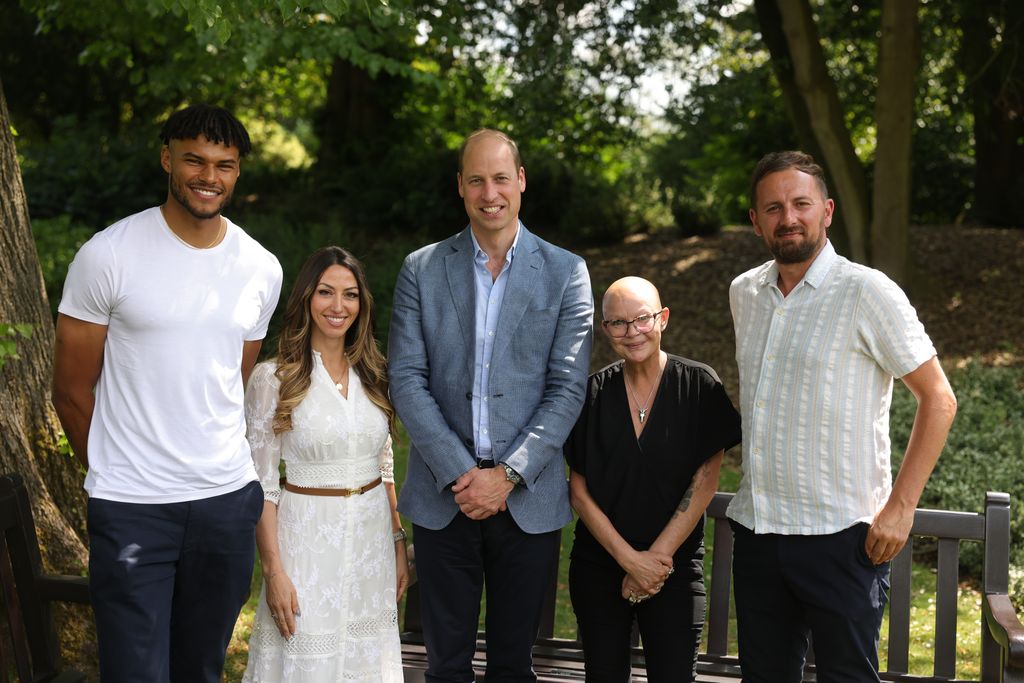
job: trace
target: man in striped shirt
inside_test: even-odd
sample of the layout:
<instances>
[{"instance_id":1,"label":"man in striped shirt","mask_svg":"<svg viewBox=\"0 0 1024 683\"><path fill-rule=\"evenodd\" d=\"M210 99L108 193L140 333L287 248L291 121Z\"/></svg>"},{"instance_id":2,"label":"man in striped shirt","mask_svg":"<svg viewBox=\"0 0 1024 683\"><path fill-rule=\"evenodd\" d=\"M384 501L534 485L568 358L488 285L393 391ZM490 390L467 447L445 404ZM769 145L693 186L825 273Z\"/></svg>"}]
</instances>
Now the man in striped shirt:
<instances>
[{"instance_id":1,"label":"man in striped shirt","mask_svg":"<svg viewBox=\"0 0 1024 683\"><path fill-rule=\"evenodd\" d=\"M736 336L743 426L743 478L728 512L735 534L734 573L741 665L746 683L800 682L809 636L813 637L818 681L878 681L877 642L888 587L889 563L907 541L919 497L939 456L956 410L956 400L922 325L902 290L881 272L851 262L836 253L827 236L834 209L821 169L808 154L780 151L763 157L752 175L750 220L775 259L737 277L729 288ZM890 466L889 411L894 377L901 378L919 402L904 460L894 483Z\"/></svg>"}]
</instances>

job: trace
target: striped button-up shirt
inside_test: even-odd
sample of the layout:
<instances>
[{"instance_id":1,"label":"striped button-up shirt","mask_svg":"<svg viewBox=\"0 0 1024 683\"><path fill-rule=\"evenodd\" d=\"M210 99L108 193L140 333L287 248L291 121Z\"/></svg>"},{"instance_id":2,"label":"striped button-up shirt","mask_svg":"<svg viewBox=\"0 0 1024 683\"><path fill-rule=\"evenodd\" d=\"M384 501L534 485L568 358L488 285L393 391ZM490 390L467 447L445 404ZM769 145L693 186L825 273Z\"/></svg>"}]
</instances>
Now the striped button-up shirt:
<instances>
[{"instance_id":1,"label":"striped button-up shirt","mask_svg":"<svg viewBox=\"0 0 1024 683\"><path fill-rule=\"evenodd\" d=\"M835 533L861 521L870 521L887 500L892 486L889 432L889 411L894 379L915 370L936 354L933 346L904 292L881 272L847 261L827 242L801 281L785 298L777 286L778 270L774 260L740 275L731 284L730 299L736 335L743 431L743 473L740 487L727 512L731 518L758 533L813 535Z\"/></svg>"}]
</instances>

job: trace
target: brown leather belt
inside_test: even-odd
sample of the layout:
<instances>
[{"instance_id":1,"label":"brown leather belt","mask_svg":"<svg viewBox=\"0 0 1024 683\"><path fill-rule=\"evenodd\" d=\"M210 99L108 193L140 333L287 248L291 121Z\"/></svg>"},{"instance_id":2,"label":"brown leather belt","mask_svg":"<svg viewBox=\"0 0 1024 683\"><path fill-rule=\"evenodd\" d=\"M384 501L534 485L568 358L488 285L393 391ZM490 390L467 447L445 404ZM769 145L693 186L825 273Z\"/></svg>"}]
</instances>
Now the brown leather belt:
<instances>
[{"instance_id":1,"label":"brown leather belt","mask_svg":"<svg viewBox=\"0 0 1024 683\"><path fill-rule=\"evenodd\" d=\"M322 496L332 496L345 497L362 494L373 489L382 483L382 478L378 478L361 487L355 488L323 488L303 487L292 484L286 481L282 483L287 491L305 495Z\"/></svg>"}]
</instances>

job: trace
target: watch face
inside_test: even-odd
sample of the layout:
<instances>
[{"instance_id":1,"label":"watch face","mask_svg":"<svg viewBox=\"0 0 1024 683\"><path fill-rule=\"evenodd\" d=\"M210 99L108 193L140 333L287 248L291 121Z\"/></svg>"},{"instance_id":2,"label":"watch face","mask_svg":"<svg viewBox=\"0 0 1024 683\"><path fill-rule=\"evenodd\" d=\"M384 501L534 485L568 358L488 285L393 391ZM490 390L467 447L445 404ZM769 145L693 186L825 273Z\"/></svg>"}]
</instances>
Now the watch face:
<instances>
[{"instance_id":1,"label":"watch face","mask_svg":"<svg viewBox=\"0 0 1024 683\"><path fill-rule=\"evenodd\" d=\"M506 476L506 480L511 482L514 484L518 484L522 482L522 477L517 473L508 465L503 463L503 467L505 470Z\"/></svg>"}]
</instances>

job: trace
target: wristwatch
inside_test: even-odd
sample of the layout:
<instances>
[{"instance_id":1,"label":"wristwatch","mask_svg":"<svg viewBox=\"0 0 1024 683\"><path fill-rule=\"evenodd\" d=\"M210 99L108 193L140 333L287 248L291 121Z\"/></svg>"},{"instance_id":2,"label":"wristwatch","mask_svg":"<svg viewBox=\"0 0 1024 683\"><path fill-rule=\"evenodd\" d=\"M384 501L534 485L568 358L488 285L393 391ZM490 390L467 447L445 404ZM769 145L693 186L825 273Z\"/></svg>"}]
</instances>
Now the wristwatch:
<instances>
[{"instance_id":1,"label":"wristwatch","mask_svg":"<svg viewBox=\"0 0 1024 683\"><path fill-rule=\"evenodd\" d=\"M504 462L500 465L504 468L506 480L510 482L515 486L521 485L523 482L523 477L510 466Z\"/></svg>"}]
</instances>

